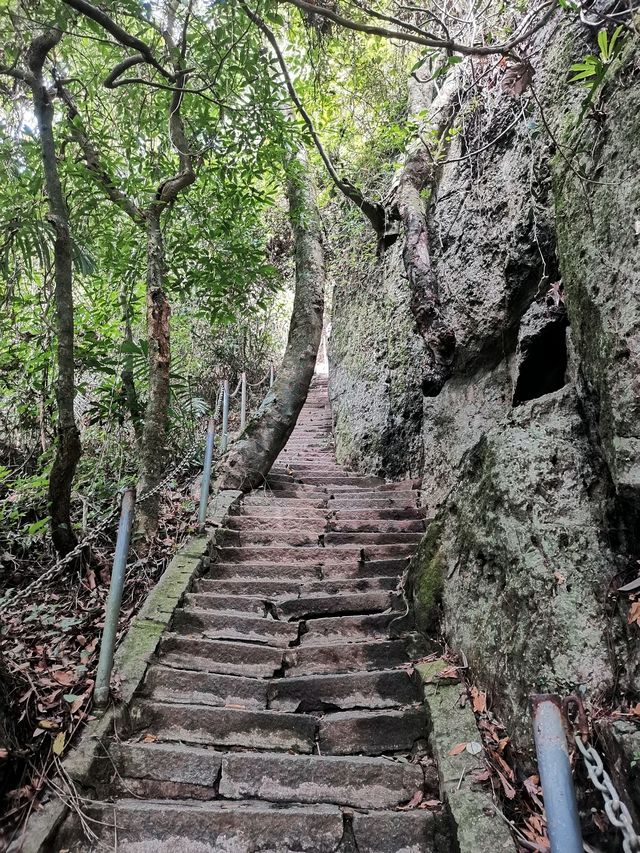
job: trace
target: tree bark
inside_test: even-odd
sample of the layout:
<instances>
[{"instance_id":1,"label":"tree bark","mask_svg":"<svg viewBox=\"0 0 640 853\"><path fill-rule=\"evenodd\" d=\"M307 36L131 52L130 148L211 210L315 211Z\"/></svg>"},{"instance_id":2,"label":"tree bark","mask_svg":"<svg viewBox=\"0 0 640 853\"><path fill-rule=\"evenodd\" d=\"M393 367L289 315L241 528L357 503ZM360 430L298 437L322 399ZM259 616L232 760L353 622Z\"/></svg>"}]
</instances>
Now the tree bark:
<instances>
[{"instance_id":1,"label":"tree bark","mask_svg":"<svg viewBox=\"0 0 640 853\"><path fill-rule=\"evenodd\" d=\"M285 354L274 383L240 439L232 448L223 461L216 484L218 488L226 489L235 488L247 491L262 484L272 465L290 436L306 398L315 367L323 326L325 279L325 263L320 220L313 183L305 149L300 149L288 162L289 179L287 188L291 223L294 235L296 280L294 302Z\"/></svg>"},{"instance_id":2,"label":"tree bark","mask_svg":"<svg viewBox=\"0 0 640 853\"><path fill-rule=\"evenodd\" d=\"M51 30L34 40L27 53L27 63L30 73L29 81L33 96L34 112L38 126L50 221L54 230L55 302L57 341L57 371L56 394L58 417L56 452L49 479L49 501L52 539L58 553L63 556L75 547L77 541L71 525L70 510L72 482L81 453L81 442L74 411L75 387L74 356L74 308L72 282L72 248L68 212L58 172L53 127L53 104L43 80L43 66L48 53L60 40L62 32Z\"/></svg>"},{"instance_id":3,"label":"tree bark","mask_svg":"<svg viewBox=\"0 0 640 853\"><path fill-rule=\"evenodd\" d=\"M134 373L133 347L134 343L131 322L129 299L127 293L127 287L124 283L120 291L120 303L122 311L123 331L123 341L125 345L125 351L123 355L123 366L121 375L126 403L137 440L141 440L143 427L143 420L137 393L135 386Z\"/></svg>"},{"instance_id":4,"label":"tree bark","mask_svg":"<svg viewBox=\"0 0 640 853\"><path fill-rule=\"evenodd\" d=\"M403 260L411 293L410 308L416 322L416 330L425 341L427 358L421 384L423 394L430 397L438 395L452 372L456 346L455 333L446 321L441 310L438 281L431 262L426 206L422 192L433 183L437 167L432 154L422 139L417 139L408 147L406 161L388 204L390 218L399 219L402 224L403 248ZM432 103L425 104L420 90L425 84L418 85L419 96L410 91L410 113L416 114L427 105L438 120L433 127L436 137L441 139L452 118L455 109L453 95L457 82L456 74L451 74ZM440 152L436 149L436 158Z\"/></svg>"},{"instance_id":5,"label":"tree bark","mask_svg":"<svg viewBox=\"0 0 640 853\"><path fill-rule=\"evenodd\" d=\"M161 206L157 204L149 208L146 215L147 233L147 264L146 297L149 375L148 396L141 447L141 457L139 490L141 494L157 485L161 480L167 457L167 439L170 392L170 307L164 290L165 262L164 242L161 227ZM149 540L154 536L157 525L160 497L158 493L140 503L139 529Z\"/></svg>"}]
</instances>

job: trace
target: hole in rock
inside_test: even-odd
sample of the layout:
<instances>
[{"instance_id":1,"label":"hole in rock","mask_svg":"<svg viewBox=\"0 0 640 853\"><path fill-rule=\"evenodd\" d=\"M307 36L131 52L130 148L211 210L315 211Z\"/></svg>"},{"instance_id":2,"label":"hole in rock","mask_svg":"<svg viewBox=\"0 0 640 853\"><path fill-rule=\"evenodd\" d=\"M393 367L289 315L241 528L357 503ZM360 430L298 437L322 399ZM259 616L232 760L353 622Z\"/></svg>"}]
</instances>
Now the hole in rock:
<instances>
[{"instance_id":1,"label":"hole in rock","mask_svg":"<svg viewBox=\"0 0 640 853\"><path fill-rule=\"evenodd\" d=\"M535 337L527 342L526 350L523 352L513 402L514 406L560 389L564 386L567 365L566 322L553 322L542 328Z\"/></svg>"}]
</instances>

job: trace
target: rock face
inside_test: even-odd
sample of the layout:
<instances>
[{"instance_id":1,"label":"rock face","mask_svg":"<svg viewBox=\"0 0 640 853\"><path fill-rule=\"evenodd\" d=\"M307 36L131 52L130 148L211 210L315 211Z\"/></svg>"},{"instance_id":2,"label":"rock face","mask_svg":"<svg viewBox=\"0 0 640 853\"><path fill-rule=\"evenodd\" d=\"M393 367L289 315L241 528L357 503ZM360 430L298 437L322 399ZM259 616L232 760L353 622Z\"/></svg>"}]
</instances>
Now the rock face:
<instances>
[{"instance_id":1,"label":"rock face","mask_svg":"<svg viewBox=\"0 0 640 853\"><path fill-rule=\"evenodd\" d=\"M632 36L626 39L596 114L578 121L585 90L567 83L569 65L594 50L592 33L579 23L563 23L538 35L534 81L543 114L527 93L516 99L492 79L465 114L464 130L454 140L432 190L429 203L430 251L444 315L456 338L455 370L439 395L418 402L422 344L413 330L405 275L396 244L354 290L337 291L333 303L330 389L336 417L337 454L362 469L395 476L421 461L424 505L435 519L420 549L413 580L414 597L426 624L440 602L444 633L454 649L465 654L475 677L491 694L495 708L523 744L531 744L528 693L581 690L595 703L617 688L632 696L639 690L637 629L626 625L627 602L611 595L618 584L635 576L630 558L637 546L640 499L640 170L640 48ZM367 340L376 356L361 366L356 356ZM576 149L571 168L555 146L560 139L564 150ZM352 273L345 268L340 286Z\"/></svg>"}]
</instances>

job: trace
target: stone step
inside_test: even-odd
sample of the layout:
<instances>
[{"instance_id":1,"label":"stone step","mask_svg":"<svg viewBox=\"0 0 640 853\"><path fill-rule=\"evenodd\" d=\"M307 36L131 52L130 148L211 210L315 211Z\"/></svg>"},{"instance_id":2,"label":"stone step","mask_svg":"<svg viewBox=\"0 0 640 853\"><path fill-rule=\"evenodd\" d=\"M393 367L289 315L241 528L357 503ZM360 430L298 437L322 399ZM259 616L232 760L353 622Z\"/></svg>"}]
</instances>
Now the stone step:
<instances>
[{"instance_id":1,"label":"stone step","mask_svg":"<svg viewBox=\"0 0 640 853\"><path fill-rule=\"evenodd\" d=\"M166 853L169 849L177 853L277 853L334 853L340 843L343 832L343 816L338 806L328 805L302 806L240 801L191 802L178 800L148 801L121 799L112 804L92 805L89 812L92 828L109 844L120 853Z\"/></svg>"},{"instance_id":2,"label":"stone step","mask_svg":"<svg viewBox=\"0 0 640 853\"><path fill-rule=\"evenodd\" d=\"M225 755L221 761L220 796L228 798L249 798L280 802L315 803L329 802L342 806L369 809L393 808L409 800L418 791L424 791L424 775L421 768L413 765L360 756L344 757L333 756L273 755L242 753Z\"/></svg>"},{"instance_id":3,"label":"stone step","mask_svg":"<svg viewBox=\"0 0 640 853\"><path fill-rule=\"evenodd\" d=\"M212 601L211 609L243 609L245 602L253 607L256 601L264 609L263 601L281 598L291 598L302 595L335 595L345 593L355 593L395 589L396 583L394 578L379 578L345 579L315 581L295 582L286 578L269 580L251 578L236 580L202 579L196 582L196 593L202 597L198 600L219 599L221 606ZM186 597L186 601L190 602L195 594Z\"/></svg>"},{"instance_id":4,"label":"stone step","mask_svg":"<svg viewBox=\"0 0 640 853\"><path fill-rule=\"evenodd\" d=\"M372 561L387 558L392 559L411 555L415 550L415 543L370 545L363 549L354 543L346 546L326 548L310 546L295 547L259 546L248 547L222 546L216 550L222 563L239 563L243 562L260 563L283 563L322 564L352 562L359 554L361 550L365 550L365 558Z\"/></svg>"},{"instance_id":5,"label":"stone step","mask_svg":"<svg viewBox=\"0 0 640 853\"><path fill-rule=\"evenodd\" d=\"M423 536L425 529L425 522L420 518L393 519L385 518L342 518L339 513L335 518L330 518L327 525L331 533L380 533L386 535L393 532L401 533L418 532ZM248 522L253 520L248 518Z\"/></svg>"},{"instance_id":6,"label":"stone step","mask_svg":"<svg viewBox=\"0 0 640 853\"><path fill-rule=\"evenodd\" d=\"M328 500L326 504L329 510L333 511L338 510L338 511L354 509L363 510L386 510L416 508L416 499L415 494L405 498L401 496L378 498L374 499L365 497L332 495Z\"/></svg>"},{"instance_id":7,"label":"stone step","mask_svg":"<svg viewBox=\"0 0 640 853\"><path fill-rule=\"evenodd\" d=\"M253 530L244 528L240 529L221 528L217 533L217 542L222 545L226 545L234 547L245 547L258 545L275 546L281 545L294 547L307 546L317 546L323 542L320 538L324 531L325 525L322 521L314 527L307 522L305 529L299 530L290 530L279 528L268 528Z\"/></svg>"},{"instance_id":8,"label":"stone step","mask_svg":"<svg viewBox=\"0 0 640 853\"><path fill-rule=\"evenodd\" d=\"M349 508L331 509L329 517L337 522L344 521L352 521L384 519L392 520L415 519L422 520L426 518L426 509L422 507L410 506L401 508L390 508L370 509L357 507Z\"/></svg>"},{"instance_id":9,"label":"stone step","mask_svg":"<svg viewBox=\"0 0 640 853\"><path fill-rule=\"evenodd\" d=\"M239 640L286 648L298 639L298 623L291 621L283 621L257 616L248 616L240 611L216 611L189 607L176 609L173 621L173 629L176 633L201 636L208 639Z\"/></svg>"},{"instance_id":10,"label":"stone step","mask_svg":"<svg viewBox=\"0 0 640 853\"><path fill-rule=\"evenodd\" d=\"M354 545L365 548L372 545L391 544L410 545L419 543L425 532L390 531L392 532L331 532L324 534L323 540L326 548L332 547ZM245 539L243 534L241 538Z\"/></svg>"},{"instance_id":11,"label":"stone step","mask_svg":"<svg viewBox=\"0 0 640 853\"><path fill-rule=\"evenodd\" d=\"M379 577L390 577L399 578L407 567L409 560L409 556L396 559L366 560L362 562L357 562L337 564L325 564L322 568L323 579L329 579L345 577L354 578Z\"/></svg>"},{"instance_id":12,"label":"stone step","mask_svg":"<svg viewBox=\"0 0 640 853\"><path fill-rule=\"evenodd\" d=\"M288 676L269 682L267 690L267 704L270 709L292 712L302 712L332 710L351 710L361 708L379 709L407 705L420 701L420 686L404 669L367 671L342 674Z\"/></svg>"},{"instance_id":13,"label":"stone step","mask_svg":"<svg viewBox=\"0 0 640 853\"><path fill-rule=\"evenodd\" d=\"M385 614L381 613L375 614L340 616L310 619L305 624L306 630L303 634L301 640L302 644L314 644L331 643L341 640L345 642L387 638L394 623L399 628L404 611L399 610L393 613Z\"/></svg>"},{"instance_id":14,"label":"stone step","mask_svg":"<svg viewBox=\"0 0 640 853\"><path fill-rule=\"evenodd\" d=\"M322 580L323 572L321 563L302 565L298 563L286 563L282 562L272 563L232 562L234 563L215 562L210 566L208 579L217 580L240 580L246 578L251 578L257 580L265 580L276 579L280 580L289 579L296 581L305 581Z\"/></svg>"},{"instance_id":15,"label":"stone step","mask_svg":"<svg viewBox=\"0 0 640 853\"><path fill-rule=\"evenodd\" d=\"M374 755L404 751L409 752L420 741L420 749L426 748L426 740L428 735L426 711L421 705L400 710L388 709L373 711L349 711L332 713L321 718L319 726L319 754L328 754L341 755L363 753Z\"/></svg>"},{"instance_id":16,"label":"stone step","mask_svg":"<svg viewBox=\"0 0 640 853\"><path fill-rule=\"evenodd\" d=\"M195 670L184 670L155 664L149 668L145 677L143 691L145 696L152 697L155 701L222 706L231 705L254 709L266 709L268 683L265 679L226 675Z\"/></svg>"},{"instance_id":17,"label":"stone step","mask_svg":"<svg viewBox=\"0 0 640 853\"><path fill-rule=\"evenodd\" d=\"M136 793L149 797L163 797L166 790L171 797L191 797L199 799L249 799L283 803L292 802L310 804L330 802L337 805L368 809L382 809L393 808L409 800L418 791L423 791L425 783L422 767L404 762L358 756L322 756L256 752L222 752L192 746L157 743L115 743L110 750L111 758L124 782L123 788L131 790L134 782Z\"/></svg>"},{"instance_id":18,"label":"stone step","mask_svg":"<svg viewBox=\"0 0 640 853\"><path fill-rule=\"evenodd\" d=\"M301 507L297 502L292 506L274 506L274 503L266 504L243 506L241 514L229 516L229 521L233 522L245 518L260 524L265 523L282 521L308 521L320 519L324 522L328 516L328 510L314 507Z\"/></svg>"},{"instance_id":19,"label":"stone step","mask_svg":"<svg viewBox=\"0 0 640 853\"><path fill-rule=\"evenodd\" d=\"M416 506L419 493L415 491L378 489L343 489L336 486L327 489L329 496L329 509L336 502L357 499L361 500L365 499L374 502L382 500L395 501L410 501Z\"/></svg>"},{"instance_id":20,"label":"stone step","mask_svg":"<svg viewBox=\"0 0 640 853\"><path fill-rule=\"evenodd\" d=\"M264 645L217 640L196 639L173 634L165 634L160 644L160 663L185 669L198 670L215 673L261 678L269 678L282 668L284 649Z\"/></svg>"},{"instance_id":21,"label":"stone step","mask_svg":"<svg viewBox=\"0 0 640 853\"><path fill-rule=\"evenodd\" d=\"M336 595L310 595L284 601L279 601L276 605L276 611L280 619L289 620L299 620L317 616L348 614L375 613L401 607L402 603L400 598L388 590L380 590L360 593L343 593Z\"/></svg>"},{"instance_id":22,"label":"stone step","mask_svg":"<svg viewBox=\"0 0 640 853\"><path fill-rule=\"evenodd\" d=\"M214 590L210 593L202 593L198 592L185 594L183 605L187 608L192 608L210 611L234 611L246 614L250 613L262 617L266 616L268 611L266 597L245 595L225 594L218 594ZM213 590L220 584L224 584L224 581L211 581ZM202 588L203 581L199 581L195 588Z\"/></svg>"},{"instance_id":23,"label":"stone step","mask_svg":"<svg viewBox=\"0 0 640 853\"><path fill-rule=\"evenodd\" d=\"M241 532L304 531L314 529L317 535L327 529L327 512L315 516L305 517L301 515L297 516L278 516L250 514L244 514L230 517L227 521L227 528Z\"/></svg>"},{"instance_id":24,"label":"stone step","mask_svg":"<svg viewBox=\"0 0 640 853\"><path fill-rule=\"evenodd\" d=\"M356 476L339 476L332 472L325 474L306 472L303 477L293 474L269 474L267 478L267 484L270 486L277 486L290 484L294 485L300 482L306 486L323 485L332 490L338 489L342 486L350 486L359 487L363 489L372 489L385 482L375 478L367 478Z\"/></svg>"},{"instance_id":25,"label":"stone step","mask_svg":"<svg viewBox=\"0 0 640 853\"><path fill-rule=\"evenodd\" d=\"M287 674L294 676L305 674L351 672L361 670L380 670L401 665L409 661L404 640L387 640L371 641L360 643L335 643L331 645L322 644L318 645L306 644L286 651L284 656Z\"/></svg>"},{"instance_id":26,"label":"stone step","mask_svg":"<svg viewBox=\"0 0 640 853\"><path fill-rule=\"evenodd\" d=\"M312 499L307 500L301 497L291 498L279 497L274 494L266 495L263 493L252 493L244 499L243 504L244 508L260 508L262 512L266 507L270 507L274 511L282 512L286 510L290 512L301 513L308 509L318 509L326 511L328 495L324 495L320 498Z\"/></svg>"},{"instance_id":27,"label":"stone step","mask_svg":"<svg viewBox=\"0 0 640 853\"><path fill-rule=\"evenodd\" d=\"M234 747L310 753L314 747L317 725L317 719L310 715L271 711L250 710L194 704L180 704L160 702L149 700L136 700L131 709L131 719L134 732L141 728L156 735L161 741L178 741L191 744L205 744L216 747ZM328 744L331 738L327 735Z\"/></svg>"}]
</instances>

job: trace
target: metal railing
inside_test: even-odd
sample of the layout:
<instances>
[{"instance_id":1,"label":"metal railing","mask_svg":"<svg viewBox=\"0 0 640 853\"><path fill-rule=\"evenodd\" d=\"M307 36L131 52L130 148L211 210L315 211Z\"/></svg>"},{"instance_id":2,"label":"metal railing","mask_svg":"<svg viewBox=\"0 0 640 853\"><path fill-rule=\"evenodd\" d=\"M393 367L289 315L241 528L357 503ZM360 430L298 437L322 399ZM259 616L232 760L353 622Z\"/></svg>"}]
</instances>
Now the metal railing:
<instances>
[{"instance_id":1,"label":"metal railing","mask_svg":"<svg viewBox=\"0 0 640 853\"><path fill-rule=\"evenodd\" d=\"M136 496L135 488L128 488L123 494L110 587L105 608L105 621L100 646L100 654L94 690L94 703L99 708L105 706L109 699L117 630L124 587L127 561L135 512ZM213 416L208 420L203 464L198 513L198 523L201 531L205 526L215 451L217 419L221 407L222 413L222 429L220 439L220 456L224 455L229 449L229 424L231 400L240 390L240 434L246 429L248 388L246 372L242 371L240 379L234 393L230 393L228 379L222 381ZM271 363L269 374L253 387L259 388L269 378L269 388L274 384L274 369ZM151 492L138 499L147 498Z\"/></svg>"},{"instance_id":2,"label":"metal railing","mask_svg":"<svg viewBox=\"0 0 640 853\"><path fill-rule=\"evenodd\" d=\"M577 713L577 724L573 739L578 752L583 758L588 777L601 794L608 821L622 834L622 848L625 853L638 853L640 849L640 838L634 829L630 812L618 793L596 749L589 742L589 727L586 713L581 699L576 695L570 695L563 700L555 694L539 694L531 696L534 736L551 853L581 853L584 849L569 752L568 732L573 731L573 724L569 718L569 709L573 707Z\"/></svg>"}]
</instances>

